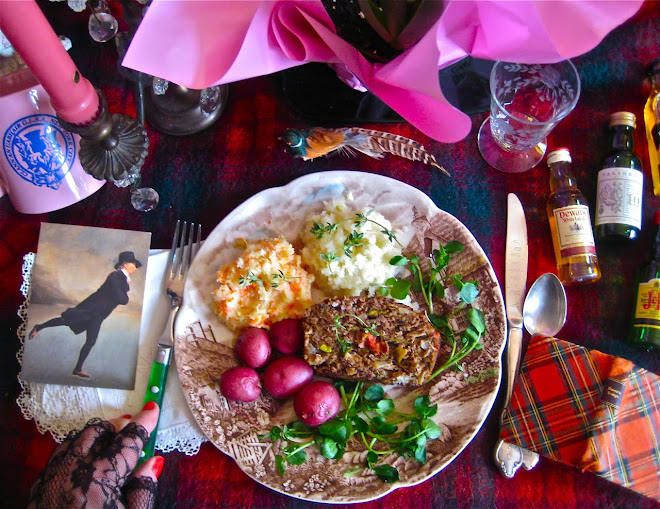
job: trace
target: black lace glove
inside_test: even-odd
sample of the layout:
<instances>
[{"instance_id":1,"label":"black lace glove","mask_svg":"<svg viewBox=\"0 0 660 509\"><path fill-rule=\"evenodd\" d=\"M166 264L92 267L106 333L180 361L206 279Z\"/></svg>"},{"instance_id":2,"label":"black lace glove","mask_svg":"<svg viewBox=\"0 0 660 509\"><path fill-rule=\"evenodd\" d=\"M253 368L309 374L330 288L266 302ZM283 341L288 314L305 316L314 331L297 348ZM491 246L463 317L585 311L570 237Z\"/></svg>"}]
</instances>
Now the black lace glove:
<instances>
[{"instance_id":1,"label":"black lace glove","mask_svg":"<svg viewBox=\"0 0 660 509\"><path fill-rule=\"evenodd\" d=\"M158 478L163 462L162 457L154 457L144 463L133 473L141 451L148 439L149 433L157 425L158 407L149 405L132 422L129 415L112 421L93 419L80 431L73 433L55 449L46 467L37 479L31 491L29 508L56 508L151 509L154 504Z\"/></svg>"}]
</instances>

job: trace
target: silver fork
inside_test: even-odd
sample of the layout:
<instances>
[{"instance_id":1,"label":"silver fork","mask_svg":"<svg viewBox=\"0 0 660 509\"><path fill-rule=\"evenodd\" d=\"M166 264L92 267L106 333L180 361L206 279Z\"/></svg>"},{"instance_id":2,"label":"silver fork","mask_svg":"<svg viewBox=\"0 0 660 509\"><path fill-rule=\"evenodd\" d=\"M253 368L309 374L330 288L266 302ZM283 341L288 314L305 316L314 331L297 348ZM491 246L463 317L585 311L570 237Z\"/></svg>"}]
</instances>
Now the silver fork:
<instances>
[{"instance_id":1,"label":"silver fork","mask_svg":"<svg viewBox=\"0 0 660 509\"><path fill-rule=\"evenodd\" d=\"M153 363L145 397L145 402L154 401L161 409L165 391L168 369L174 344L174 328L178 312L182 303L184 283L192 261L197 253L201 244L201 225L193 223L181 222L177 222L166 270L166 274L169 274L165 291L170 301L170 307L169 316L161 333L155 358ZM151 434L141 454L141 462L153 456L158 426L158 424ZM169 333L165 332L169 329Z\"/></svg>"}]
</instances>

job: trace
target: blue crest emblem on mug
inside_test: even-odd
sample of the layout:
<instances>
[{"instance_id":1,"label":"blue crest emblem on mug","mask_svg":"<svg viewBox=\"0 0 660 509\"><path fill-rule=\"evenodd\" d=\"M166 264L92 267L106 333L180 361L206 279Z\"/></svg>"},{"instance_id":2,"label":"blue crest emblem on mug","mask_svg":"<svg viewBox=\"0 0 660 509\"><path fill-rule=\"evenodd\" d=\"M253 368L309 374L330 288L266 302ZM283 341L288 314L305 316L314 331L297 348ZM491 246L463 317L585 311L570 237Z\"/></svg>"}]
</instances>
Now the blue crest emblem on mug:
<instances>
[{"instance_id":1,"label":"blue crest emblem on mug","mask_svg":"<svg viewBox=\"0 0 660 509\"><path fill-rule=\"evenodd\" d=\"M76 146L73 134L62 128L55 116L46 114L33 114L20 119L13 123L5 132L2 142L2 146L5 156L11 167L21 178L39 187L46 187L57 190L60 186L65 176L71 171L76 155Z\"/></svg>"}]
</instances>

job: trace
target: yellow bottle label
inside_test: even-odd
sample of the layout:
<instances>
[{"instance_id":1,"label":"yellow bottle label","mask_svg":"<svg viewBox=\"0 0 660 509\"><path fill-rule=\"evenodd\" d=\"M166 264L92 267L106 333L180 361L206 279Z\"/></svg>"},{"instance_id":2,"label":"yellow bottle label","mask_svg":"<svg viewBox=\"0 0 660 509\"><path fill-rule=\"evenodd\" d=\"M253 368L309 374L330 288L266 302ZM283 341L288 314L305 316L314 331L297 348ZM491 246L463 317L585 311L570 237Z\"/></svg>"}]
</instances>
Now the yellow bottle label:
<instances>
[{"instance_id":1,"label":"yellow bottle label","mask_svg":"<svg viewBox=\"0 0 660 509\"><path fill-rule=\"evenodd\" d=\"M638 285L637 299L635 311L634 327L651 327L660 329L660 279L652 279Z\"/></svg>"},{"instance_id":2,"label":"yellow bottle label","mask_svg":"<svg viewBox=\"0 0 660 509\"><path fill-rule=\"evenodd\" d=\"M660 123L660 88L655 86L645 105L644 111L645 131L646 133L650 167L653 183L653 188L655 196L660 196L660 145L653 134L654 127Z\"/></svg>"}]
</instances>

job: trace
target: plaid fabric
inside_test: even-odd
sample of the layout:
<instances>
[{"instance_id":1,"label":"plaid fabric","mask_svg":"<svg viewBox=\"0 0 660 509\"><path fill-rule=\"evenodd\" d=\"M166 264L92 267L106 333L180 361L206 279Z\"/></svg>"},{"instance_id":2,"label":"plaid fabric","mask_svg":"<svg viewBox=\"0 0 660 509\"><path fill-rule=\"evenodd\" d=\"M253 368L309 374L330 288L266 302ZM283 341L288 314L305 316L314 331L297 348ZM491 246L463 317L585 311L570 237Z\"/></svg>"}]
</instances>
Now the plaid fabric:
<instances>
[{"instance_id":1,"label":"plaid fabric","mask_svg":"<svg viewBox=\"0 0 660 509\"><path fill-rule=\"evenodd\" d=\"M660 501L660 377L636 366L632 362L553 338L532 338L511 401L505 413L501 434L503 440L514 443L557 461L578 467Z\"/></svg>"}]
</instances>

